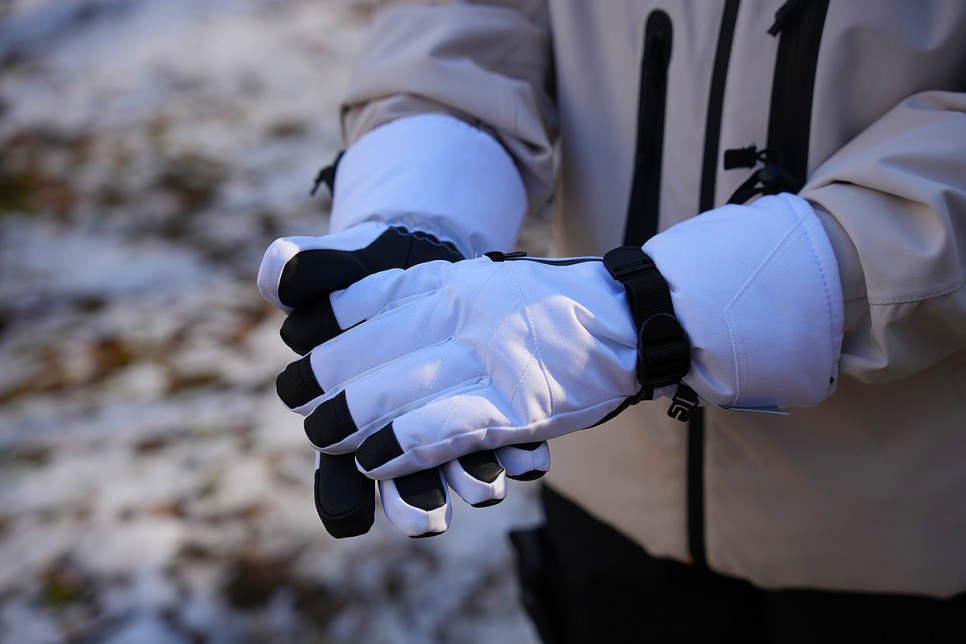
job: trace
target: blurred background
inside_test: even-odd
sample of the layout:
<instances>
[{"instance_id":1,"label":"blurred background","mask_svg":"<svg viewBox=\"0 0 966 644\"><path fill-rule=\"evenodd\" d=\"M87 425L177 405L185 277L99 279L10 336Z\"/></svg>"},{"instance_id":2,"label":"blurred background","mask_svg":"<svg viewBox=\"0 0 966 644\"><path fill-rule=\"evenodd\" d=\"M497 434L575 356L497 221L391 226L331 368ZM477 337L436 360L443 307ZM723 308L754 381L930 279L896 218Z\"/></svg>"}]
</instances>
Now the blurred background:
<instances>
[{"instance_id":1,"label":"blurred background","mask_svg":"<svg viewBox=\"0 0 966 644\"><path fill-rule=\"evenodd\" d=\"M0 0L0 642L534 642L536 638L520 607L506 531L539 522L535 484L512 483L507 502L477 511L455 498L453 528L441 537L414 541L399 534L377 510L377 524L365 537L338 541L325 534L312 503L312 454L297 418L275 399L274 376L294 357L277 337L282 315L261 301L254 284L262 251L277 236L326 233L328 196L307 196L314 175L340 148L336 106L372 10L369 0ZM546 221L529 222L522 247L544 253Z\"/></svg>"}]
</instances>

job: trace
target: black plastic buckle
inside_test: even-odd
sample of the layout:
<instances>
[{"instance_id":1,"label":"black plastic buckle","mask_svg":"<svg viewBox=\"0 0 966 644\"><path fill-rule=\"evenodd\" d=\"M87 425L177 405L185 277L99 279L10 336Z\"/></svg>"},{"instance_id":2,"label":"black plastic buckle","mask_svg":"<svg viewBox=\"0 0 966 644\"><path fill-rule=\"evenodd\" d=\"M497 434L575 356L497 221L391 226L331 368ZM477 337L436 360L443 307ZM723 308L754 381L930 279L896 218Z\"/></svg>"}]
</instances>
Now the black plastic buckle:
<instances>
[{"instance_id":1,"label":"black plastic buckle","mask_svg":"<svg viewBox=\"0 0 966 644\"><path fill-rule=\"evenodd\" d=\"M602 257L604 265L614 280L622 282L629 276L635 273L653 269L656 270L654 263L639 247L631 246L623 246L610 251Z\"/></svg>"},{"instance_id":2,"label":"black plastic buckle","mask_svg":"<svg viewBox=\"0 0 966 644\"><path fill-rule=\"evenodd\" d=\"M653 388L677 383L691 368L690 345L684 330L674 314L667 284L650 257L639 246L624 246L609 251L603 258L604 265L612 277L624 286L638 332L638 380L644 388Z\"/></svg>"}]
</instances>

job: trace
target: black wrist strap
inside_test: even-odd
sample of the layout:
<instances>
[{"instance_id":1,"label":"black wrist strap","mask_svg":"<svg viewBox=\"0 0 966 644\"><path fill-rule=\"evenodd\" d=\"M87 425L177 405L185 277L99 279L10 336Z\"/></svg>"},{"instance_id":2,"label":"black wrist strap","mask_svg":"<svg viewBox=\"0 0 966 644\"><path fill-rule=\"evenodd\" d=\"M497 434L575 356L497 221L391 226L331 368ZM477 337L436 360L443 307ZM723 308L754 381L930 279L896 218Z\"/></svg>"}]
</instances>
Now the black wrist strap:
<instances>
[{"instance_id":1,"label":"black wrist strap","mask_svg":"<svg viewBox=\"0 0 966 644\"><path fill-rule=\"evenodd\" d=\"M603 258L604 265L612 277L624 286L638 334L638 379L645 391L650 392L657 387L679 384L669 415L685 422L690 415L690 411L698 404L697 397L692 390L680 381L690 371L691 361L690 345L684 330L675 316L668 285L650 258L638 246L625 246L609 251Z\"/></svg>"}]
</instances>

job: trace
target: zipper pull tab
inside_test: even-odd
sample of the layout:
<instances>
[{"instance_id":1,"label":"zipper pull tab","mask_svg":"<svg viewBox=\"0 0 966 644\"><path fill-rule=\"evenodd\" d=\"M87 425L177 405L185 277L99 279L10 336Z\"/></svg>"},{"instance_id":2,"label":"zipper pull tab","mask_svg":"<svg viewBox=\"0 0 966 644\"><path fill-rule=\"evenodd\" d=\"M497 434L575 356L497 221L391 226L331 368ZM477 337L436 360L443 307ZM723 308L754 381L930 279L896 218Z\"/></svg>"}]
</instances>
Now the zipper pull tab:
<instances>
[{"instance_id":1,"label":"zipper pull tab","mask_svg":"<svg viewBox=\"0 0 966 644\"><path fill-rule=\"evenodd\" d=\"M326 185L329 191L330 195L334 195L334 185L335 177L338 165L345 151L341 150L332 163L320 169L314 180L312 188L309 195L314 196L320 188L322 184Z\"/></svg>"},{"instance_id":2,"label":"zipper pull tab","mask_svg":"<svg viewBox=\"0 0 966 644\"><path fill-rule=\"evenodd\" d=\"M759 154L756 145L753 144L743 148L731 149L725 150L724 157L724 169L728 170L736 168L751 168L758 164Z\"/></svg>"},{"instance_id":3,"label":"zipper pull tab","mask_svg":"<svg viewBox=\"0 0 966 644\"><path fill-rule=\"evenodd\" d=\"M527 253L524 251L517 251L508 253L504 253L500 251L490 251L483 254L495 262L499 262L526 257Z\"/></svg>"},{"instance_id":4,"label":"zipper pull tab","mask_svg":"<svg viewBox=\"0 0 966 644\"><path fill-rule=\"evenodd\" d=\"M687 385L682 382L677 386L672 402L667 412L668 416L682 422L687 422L690 418L692 411L699 406L699 399L695 391Z\"/></svg>"},{"instance_id":5,"label":"zipper pull tab","mask_svg":"<svg viewBox=\"0 0 966 644\"><path fill-rule=\"evenodd\" d=\"M775 37L784 29L795 15L802 0L788 0L776 11L775 15L774 22L767 32L771 36Z\"/></svg>"}]
</instances>

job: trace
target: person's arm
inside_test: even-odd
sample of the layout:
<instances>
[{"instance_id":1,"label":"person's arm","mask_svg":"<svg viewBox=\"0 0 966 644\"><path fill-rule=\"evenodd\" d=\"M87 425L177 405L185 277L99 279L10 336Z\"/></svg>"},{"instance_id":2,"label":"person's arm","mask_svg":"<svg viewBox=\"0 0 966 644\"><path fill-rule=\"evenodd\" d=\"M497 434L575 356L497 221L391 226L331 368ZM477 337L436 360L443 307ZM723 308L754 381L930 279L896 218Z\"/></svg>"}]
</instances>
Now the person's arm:
<instances>
[{"instance_id":1,"label":"person's arm","mask_svg":"<svg viewBox=\"0 0 966 644\"><path fill-rule=\"evenodd\" d=\"M543 0L520 2L456 2L419 6L407 1L377 14L352 73L342 108L343 129L348 149L338 166L331 226L335 232L366 218L417 222L426 230L456 243L467 256L512 247L525 214L543 207L552 190L556 114L550 88L552 68L548 19Z\"/></svg>"},{"instance_id":2,"label":"person's arm","mask_svg":"<svg viewBox=\"0 0 966 644\"><path fill-rule=\"evenodd\" d=\"M500 7L480 4L389 9L376 19L353 76L344 112L348 147L335 166L330 235L279 239L264 256L258 283L265 298L289 314L281 332L288 345L303 355L325 339L326 325L318 324L330 294L371 273L437 259L450 260L513 244L527 209L546 200L550 184L552 109L543 87L549 64L549 42L543 2ZM468 503L486 505L503 498L503 478L537 479L550 467L547 444L536 442L470 455L402 479L380 482L383 505L391 521L412 537L444 531L450 522L447 481ZM316 467L316 504L323 522L335 537L365 533L372 521L372 495L346 459L323 454ZM297 392L307 360L289 366L279 378L279 393L287 407L300 409L323 392ZM530 97L541 103L542 116L527 123L514 111L531 86ZM332 424L317 414L305 426L310 438Z\"/></svg>"},{"instance_id":3,"label":"person's arm","mask_svg":"<svg viewBox=\"0 0 966 644\"><path fill-rule=\"evenodd\" d=\"M912 96L892 109L817 169L799 194L813 205L824 225L838 258L845 302L845 330L841 362L841 372L868 383L900 380L966 347L966 129L966 93L928 92Z\"/></svg>"},{"instance_id":4,"label":"person's arm","mask_svg":"<svg viewBox=\"0 0 966 644\"><path fill-rule=\"evenodd\" d=\"M705 400L726 407L791 407L818 404L835 390L839 372L869 383L899 380L966 347L966 93L928 92L912 96L893 108L817 168L799 194L762 198L745 206L728 205L692 218L656 236L644 246L671 285L675 309L694 346L694 367L687 380Z\"/></svg>"},{"instance_id":5,"label":"person's arm","mask_svg":"<svg viewBox=\"0 0 966 644\"><path fill-rule=\"evenodd\" d=\"M677 317L691 343L691 365L683 380L708 402L727 407L793 407L819 404L834 391L839 370L869 382L898 380L966 347L966 233L966 121L963 95L933 91L910 97L877 121L816 170L801 193L762 197L747 205L729 205L698 215L655 236L644 247L668 285L673 307L663 309ZM357 464L373 478L397 476L472 450L522 440L547 439L591 426L637 396L633 377L636 339L629 306L606 272L591 259L568 262L506 261L498 255L442 270L414 270L361 282L332 303L343 334L318 348L317 378L335 389L345 386L380 393L391 410L364 401L350 413L354 430L342 444L317 445L323 452L356 454ZM384 349L388 359L376 378L360 378L323 358L376 342L383 324L404 328L417 319L430 335L418 337L415 351ZM407 373L426 361L439 360L447 377L464 389L436 390L438 379L419 381L421 403L409 404L406 392L391 384L394 365L405 365ZM436 342L452 342L471 351L454 353ZM411 304L404 308L392 305L396 298ZM472 347L487 347L475 356Z\"/></svg>"}]
</instances>

